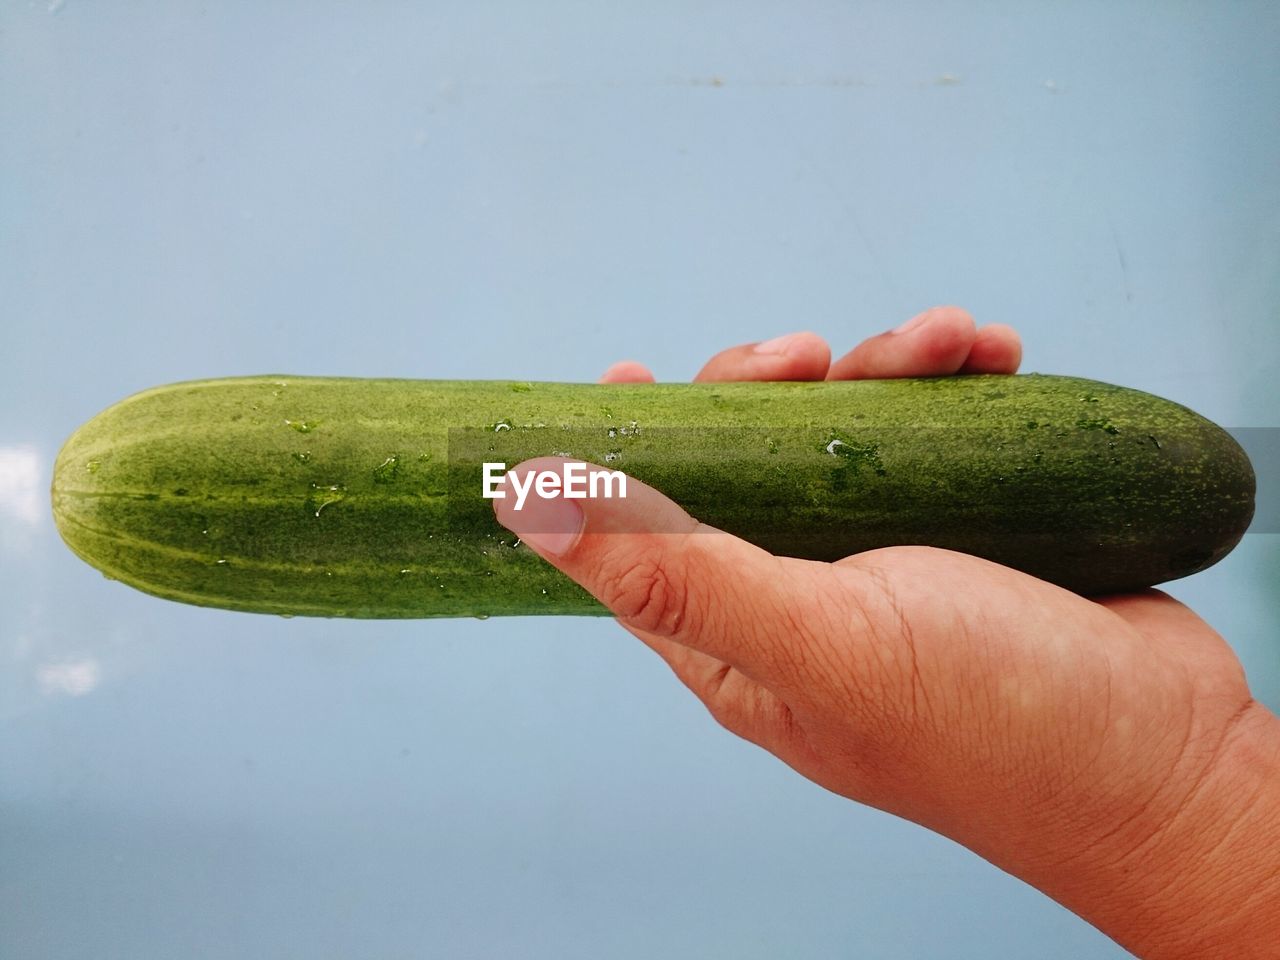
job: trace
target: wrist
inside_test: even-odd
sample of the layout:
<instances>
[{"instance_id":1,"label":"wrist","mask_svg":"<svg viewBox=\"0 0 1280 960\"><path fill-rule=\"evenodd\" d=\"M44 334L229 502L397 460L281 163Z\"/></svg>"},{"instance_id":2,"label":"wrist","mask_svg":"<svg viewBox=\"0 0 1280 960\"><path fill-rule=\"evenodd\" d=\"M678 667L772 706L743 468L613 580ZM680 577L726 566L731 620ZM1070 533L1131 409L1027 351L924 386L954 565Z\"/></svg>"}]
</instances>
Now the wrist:
<instances>
[{"instance_id":1,"label":"wrist","mask_svg":"<svg viewBox=\"0 0 1280 960\"><path fill-rule=\"evenodd\" d=\"M1270 957L1280 939L1280 719L1255 702L1196 758L1191 757L1156 802L1145 804L1130 820L1080 851L1062 871L1040 887L1141 957L1154 960Z\"/></svg>"}]
</instances>

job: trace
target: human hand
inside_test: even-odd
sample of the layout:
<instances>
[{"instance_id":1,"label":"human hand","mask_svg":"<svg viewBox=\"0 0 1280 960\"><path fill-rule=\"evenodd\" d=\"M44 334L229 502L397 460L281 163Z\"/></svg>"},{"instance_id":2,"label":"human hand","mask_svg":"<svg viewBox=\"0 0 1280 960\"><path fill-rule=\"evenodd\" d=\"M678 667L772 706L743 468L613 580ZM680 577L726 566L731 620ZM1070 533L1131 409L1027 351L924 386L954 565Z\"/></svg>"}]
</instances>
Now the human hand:
<instances>
[{"instance_id":1,"label":"human hand","mask_svg":"<svg viewBox=\"0 0 1280 960\"><path fill-rule=\"evenodd\" d=\"M902 816L949 836L1058 900L1137 953L1147 957L1273 957L1280 934L1280 721L1252 698L1239 663L1223 639L1192 611L1160 590L1090 599L980 558L930 547L902 546L864 552L831 564L774 556L736 537L700 524L657 491L631 479L626 499L554 500L558 512L581 510L581 519L553 530L538 513L549 501L530 500L521 513L511 509L512 498L494 500L499 521L607 606L623 626L659 654L724 727L770 751L808 778L837 793ZM834 363L823 340L809 333L727 350L708 361L698 380L809 380L1016 372L1022 350L1016 332L998 324L977 329L964 310L937 307L895 331L871 338ZM639 364L615 364L605 382L653 381ZM554 469L563 462L546 457L515 469Z\"/></svg>"}]
</instances>

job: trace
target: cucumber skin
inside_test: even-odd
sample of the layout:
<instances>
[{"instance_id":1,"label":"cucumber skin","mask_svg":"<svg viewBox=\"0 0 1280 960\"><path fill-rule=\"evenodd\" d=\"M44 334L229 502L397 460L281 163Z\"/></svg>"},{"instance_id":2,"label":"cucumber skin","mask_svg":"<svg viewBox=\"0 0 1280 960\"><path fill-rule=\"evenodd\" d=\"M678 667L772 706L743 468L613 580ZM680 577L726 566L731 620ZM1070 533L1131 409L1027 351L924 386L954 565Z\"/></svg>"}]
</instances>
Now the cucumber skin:
<instances>
[{"instance_id":1,"label":"cucumber skin","mask_svg":"<svg viewBox=\"0 0 1280 960\"><path fill-rule=\"evenodd\" d=\"M823 561L894 544L924 544L976 554L1087 595L1129 591L1192 574L1218 561L1240 540L1252 517L1255 481L1248 457L1228 433L1183 406L1139 391L1079 378L1026 374L844 382L607 385L473 381L370 380L273 375L180 383L138 393L92 418L65 443L55 465L51 499L58 530L74 552L109 577L156 596L205 606L282 615L377 618L554 614L606 615L605 607L497 525L478 479L457 466L462 449L512 465L530 455L560 453L621 470L664 491L699 519L780 553Z\"/></svg>"}]
</instances>

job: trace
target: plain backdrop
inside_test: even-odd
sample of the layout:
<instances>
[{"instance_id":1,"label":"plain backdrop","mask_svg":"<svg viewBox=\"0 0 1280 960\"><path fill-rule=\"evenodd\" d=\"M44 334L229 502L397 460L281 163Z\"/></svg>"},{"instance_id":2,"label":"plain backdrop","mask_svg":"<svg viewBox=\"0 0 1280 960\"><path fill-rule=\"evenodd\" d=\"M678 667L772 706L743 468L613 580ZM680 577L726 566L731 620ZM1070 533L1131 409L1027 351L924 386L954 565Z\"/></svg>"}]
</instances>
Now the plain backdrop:
<instances>
[{"instance_id":1,"label":"plain backdrop","mask_svg":"<svg viewBox=\"0 0 1280 960\"><path fill-rule=\"evenodd\" d=\"M685 380L717 349L798 329L819 331L841 351L935 303L956 303L1023 332L1026 370L1090 376L1168 396L1229 427L1278 427L1280 359L1280 7L1270 2L695 3L115 2L4 0L0 27L0 956L17 958L802 957L1112 958L1126 954L1090 926L946 839L829 794L719 728L652 654L606 619L350 622L242 616L161 602L105 580L62 547L48 513L49 464L76 425L136 389L181 379L251 373L590 380L621 357L649 363L662 379ZM1168 587L1232 641L1263 701L1280 708L1280 537L1253 533L1217 567Z\"/></svg>"}]
</instances>

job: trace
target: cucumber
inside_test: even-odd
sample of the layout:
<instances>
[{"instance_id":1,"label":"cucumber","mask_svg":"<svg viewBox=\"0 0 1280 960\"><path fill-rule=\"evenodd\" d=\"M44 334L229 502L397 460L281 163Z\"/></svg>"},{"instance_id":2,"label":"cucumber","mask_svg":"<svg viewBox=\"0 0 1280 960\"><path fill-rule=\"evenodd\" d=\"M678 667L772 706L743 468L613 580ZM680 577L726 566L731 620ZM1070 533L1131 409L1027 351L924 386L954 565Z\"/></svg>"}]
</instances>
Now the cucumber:
<instances>
[{"instance_id":1,"label":"cucumber","mask_svg":"<svg viewBox=\"0 0 1280 960\"><path fill-rule=\"evenodd\" d=\"M1240 539L1252 518L1255 482L1250 460L1227 432L1181 405L1141 392L1084 379L1030 374L846 382L598 385L493 381L425 381L265 376L187 382L140 392L91 419L66 442L55 465L51 497L58 530L73 551L107 576L159 597L227 609L285 615L376 618L607 613L597 601L498 525L480 484L482 461L514 464L532 455L560 454L611 467L661 489L701 520L782 554L824 561L891 544L925 544L983 556L1086 595L1129 591L1188 575L1219 561Z\"/></svg>"}]
</instances>

